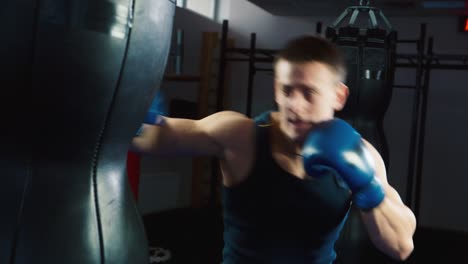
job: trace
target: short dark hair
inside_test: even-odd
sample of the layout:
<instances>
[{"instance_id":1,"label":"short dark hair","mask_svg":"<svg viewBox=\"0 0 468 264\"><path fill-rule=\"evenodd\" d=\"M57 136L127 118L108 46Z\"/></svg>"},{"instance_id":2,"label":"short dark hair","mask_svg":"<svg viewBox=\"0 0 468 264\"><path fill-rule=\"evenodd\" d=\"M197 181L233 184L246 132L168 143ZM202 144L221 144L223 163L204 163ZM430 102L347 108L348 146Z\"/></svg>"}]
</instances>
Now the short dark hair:
<instances>
[{"instance_id":1,"label":"short dark hair","mask_svg":"<svg viewBox=\"0 0 468 264\"><path fill-rule=\"evenodd\" d=\"M274 62L275 66L280 59L282 59L292 63L299 63L318 62L323 63L331 67L341 78L343 82L346 76L346 67L342 53L335 44L323 38L314 36L303 36L290 40L285 47L276 54Z\"/></svg>"}]
</instances>

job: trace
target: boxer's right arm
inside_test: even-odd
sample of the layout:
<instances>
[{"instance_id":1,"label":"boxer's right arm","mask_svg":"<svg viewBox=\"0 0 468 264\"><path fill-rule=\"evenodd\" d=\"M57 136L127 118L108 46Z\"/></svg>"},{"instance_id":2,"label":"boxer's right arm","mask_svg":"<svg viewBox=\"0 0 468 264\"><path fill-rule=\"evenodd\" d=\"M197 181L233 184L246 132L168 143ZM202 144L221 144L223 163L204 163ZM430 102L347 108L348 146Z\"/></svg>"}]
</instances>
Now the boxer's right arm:
<instances>
[{"instance_id":1,"label":"boxer's right arm","mask_svg":"<svg viewBox=\"0 0 468 264\"><path fill-rule=\"evenodd\" d=\"M199 120L172 118L165 117L161 125L150 125L144 124L140 135L133 138L131 145L131 150L140 153L161 156L214 156L221 157L228 146L231 142L235 142L238 136L246 125L250 125L252 121L243 115L239 113L228 111L216 113Z\"/></svg>"}]
</instances>

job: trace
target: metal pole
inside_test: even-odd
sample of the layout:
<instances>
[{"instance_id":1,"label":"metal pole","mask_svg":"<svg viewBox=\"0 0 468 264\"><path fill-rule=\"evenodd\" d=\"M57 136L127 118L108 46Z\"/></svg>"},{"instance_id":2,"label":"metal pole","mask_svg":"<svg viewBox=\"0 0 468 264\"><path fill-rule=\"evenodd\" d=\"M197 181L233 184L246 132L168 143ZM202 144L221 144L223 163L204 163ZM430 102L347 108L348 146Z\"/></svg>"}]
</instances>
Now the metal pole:
<instances>
[{"instance_id":1,"label":"metal pole","mask_svg":"<svg viewBox=\"0 0 468 264\"><path fill-rule=\"evenodd\" d=\"M228 30L228 21L223 19L221 39L219 50L220 53L219 58L218 76L217 89L216 112L221 111L223 108L224 89L223 88L225 80L226 55L226 51ZM210 190L208 204L212 207L216 205L216 192L218 183L219 173L219 164L217 159L213 158L211 161L211 169L210 186Z\"/></svg>"},{"instance_id":2,"label":"metal pole","mask_svg":"<svg viewBox=\"0 0 468 264\"><path fill-rule=\"evenodd\" d=\"M417 162L417 158L416 151L418 148L419 141L418 137L419 133L420 111L421 107L421 83L423 70L424 46L425 39L426 35L426 24L421 24L420 38L417 43L417 49L418 59L416 73L416 85L415 93L413 101L412 122L410 144L410 148L408 168L407 182L406 191L406 204L410 207L412 207L413 200L414 178L417 173L416 166Z\"/></svg>"},{"instance_id":3,"label":"metal pole","mask_svg":"<svg viewBox=\"0 0 468 264\"><path fill-rule=\"evenodd\" d=\"M255 68L255 58L256 38L256 34L251 32L250 49L249 55L248 76L247 99L247 106L246 115L251 118L252 107L253 85L254 77L256 69Z\"/></svg>"},{"instance_id":4,"label":"metal pole","mask_svg":"<svg viewBox=\"0 0 468 264\"><path fill-rule=\"evenodd\" d=\"M322 22L318 21L320 22L317 22L316 27L316 35L321 35L322 33Z\"/></svg>"},{"instance_id":5,"label":"metal pole","mask_svg":"<svg viewBox=\"0 0 468 264\"><path fill-rule=\"evenodd\" d=\"M416 175L415 198L415 215L418 219L420 211L421 188L422 184L422 173L424 158L424 148L425 134L425 130L427 111L427 105L429 89L431 56L433 51L433 38L431 37L428 44L428 52L429 58L426 62L424 66L424 79L422 87L422 94L421 111L420 118L419 139L419 143L418 147L417 152L418 157L416 167Z\"/></svg>"},{"instance_id":6,"label":"metal pole","mask_svg":"<svg viewBox=\"0 0 468 264\"><path fill-rule=\"evenodd\" d=\"M217 96L216 111L220 111L223 109L224 105L223 106L224 100L224 90L223 88L225 80L226 57L227 38L228 32L228 21L223 19L222 30L219 52L220 52L219 59L218 77L217 88Z\"/></svg>"}]
</instances>

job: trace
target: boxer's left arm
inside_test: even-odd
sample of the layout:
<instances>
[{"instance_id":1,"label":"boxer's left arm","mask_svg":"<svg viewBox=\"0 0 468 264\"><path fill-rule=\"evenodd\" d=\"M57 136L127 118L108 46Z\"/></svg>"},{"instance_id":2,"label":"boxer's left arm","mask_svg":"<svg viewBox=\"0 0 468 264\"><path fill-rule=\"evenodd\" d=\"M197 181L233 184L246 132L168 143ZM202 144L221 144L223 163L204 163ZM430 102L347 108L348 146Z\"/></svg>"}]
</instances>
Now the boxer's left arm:
<instances>
[{"instance_id":1,"label":"boxer's left arm","mask_svg":"<svg viewBox=\"0 0 468 264\"><path fill-rule=\"evenodd\" d=\"M364 140L366 146L375 160L375 176L380 180L385 193L385 199L376 207L367 211L361 211L361 217L372 241L377 248L396 259L403 260L409 257L414 248L413 241L413 236L416 226L416 219L413 213L402 201L396 190L388 183L386 173L385 165L380 155L377 151L371 144Z\"/></svg>"}]
</instances>

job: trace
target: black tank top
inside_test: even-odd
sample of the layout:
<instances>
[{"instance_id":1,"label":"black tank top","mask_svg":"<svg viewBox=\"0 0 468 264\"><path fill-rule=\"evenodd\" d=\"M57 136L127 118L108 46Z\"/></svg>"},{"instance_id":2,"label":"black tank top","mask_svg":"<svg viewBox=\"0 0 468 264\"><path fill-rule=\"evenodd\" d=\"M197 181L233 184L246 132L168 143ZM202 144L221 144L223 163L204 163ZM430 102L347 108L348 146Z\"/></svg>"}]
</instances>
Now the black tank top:
<instances>
[{"instance_id":1,"label":"black tank top","mask_svg":"<svg viewBox=\"0 0 468 264\"><path fill-rule=\"evenodd\" d=\"M280 167L273 158L269 140L271 128L269 111L256 118L256 160L247 178L237 185L230 187L223 187L224 235L223 264L234 264L267 263L271 264L284 263L290 264L303 263L313 264L332 263L336 257L334 246L348 214L350 206L350 195L348 189L340 179L330 172L317 178L304 180L292 175Z\"/></svg>"}]
</instances>

